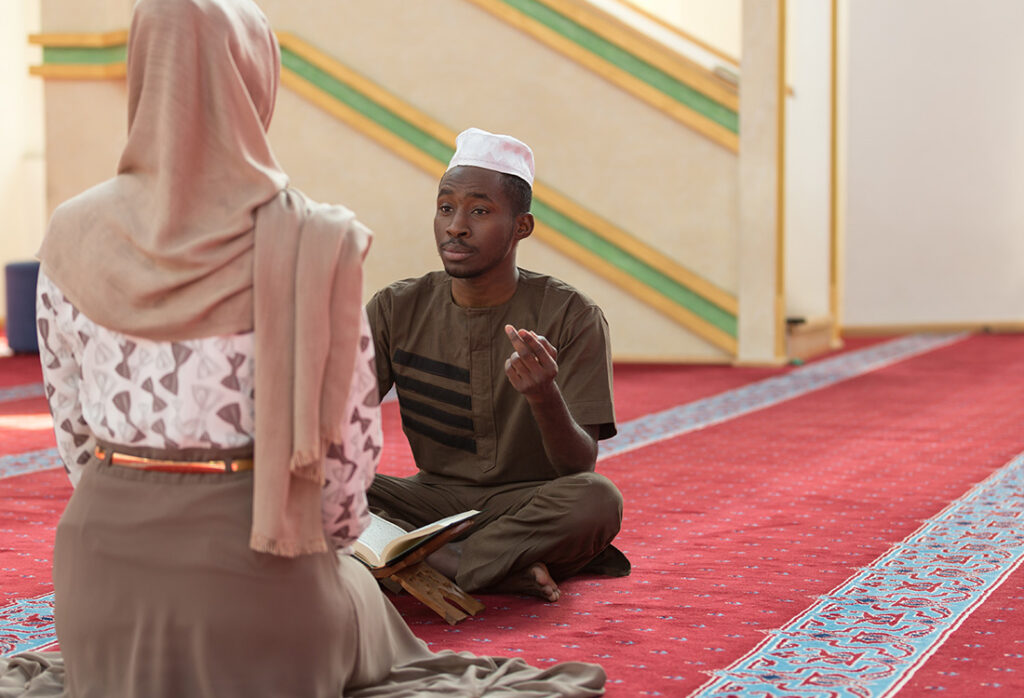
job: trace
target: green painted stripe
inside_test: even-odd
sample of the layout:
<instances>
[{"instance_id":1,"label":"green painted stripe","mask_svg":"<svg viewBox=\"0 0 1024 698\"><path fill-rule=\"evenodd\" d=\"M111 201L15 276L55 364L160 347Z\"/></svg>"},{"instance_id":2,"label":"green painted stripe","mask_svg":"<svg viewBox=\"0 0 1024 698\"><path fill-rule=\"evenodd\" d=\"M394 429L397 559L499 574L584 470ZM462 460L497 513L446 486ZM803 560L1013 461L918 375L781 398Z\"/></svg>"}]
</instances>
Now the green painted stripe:
<instances>
[{"instance_id":1,"label":"green painted stripe","mask_svg":"<svg viewBox=\"0 0 1024 698\"><path fill-rule=\"evenodd\" d=\"M737 337L737 321L734 315L657 270L566 216L542 201L534 199L533 212L538 219L583 247L591 251L675 303L689 310L732 337Z\"/></svg>"},{"instance_id":2,"label":"green painted stripe","mask_svg":"<svg viewBox=\"0 0 1024 698\"><path fill-rule=\"evenodd\" d=\"M536 0L500 0L506 4L541 23L565 38L570 40L682 104L735 133L739 131L738 117L737 113L662 71Z\"/></svg>"},{"instance_id":3,"label":"green painted stripe","mask_svg":"<svg viewBox=\"0 0 1024 698\"><path fill-rule=\"evenodd\" d=\"M282 48L282 65L318 87L333 97L414 145L439 161L446 164L454 153L454 149L385 108L289 50Z\"/></svg>"},{"instance_id":4,"label":"green painted stripe","mask_svg":"<svg viewBox=\"0 0 1024 698\"><path fill-rule=\"evenodd\" d=\"M75 65L105 65L126 62L126 46L122 45L95 48L89 47L43 47L43 63L48 64Z\"/></svg>"},{"instance_id":5,"label":"green painted stripe","mask_svg":"<svg viewBox=\"0 0 1024 698\"><path fill-rule=\"evenodd\" d=\"M538 220L604 259L673 302L689 310L731 336L737 337L737 324L735 316L610 242L542 201L535 199L533 209ZM449 161L455 150L451 146L437 139L373 100L287 49L282 49L282 65L328 94L397 135L443 164ZM124 61L125 46L98 49L44 47L44 62L49 63L72 64L103 64Z\"/></svg>"}]
</instances>

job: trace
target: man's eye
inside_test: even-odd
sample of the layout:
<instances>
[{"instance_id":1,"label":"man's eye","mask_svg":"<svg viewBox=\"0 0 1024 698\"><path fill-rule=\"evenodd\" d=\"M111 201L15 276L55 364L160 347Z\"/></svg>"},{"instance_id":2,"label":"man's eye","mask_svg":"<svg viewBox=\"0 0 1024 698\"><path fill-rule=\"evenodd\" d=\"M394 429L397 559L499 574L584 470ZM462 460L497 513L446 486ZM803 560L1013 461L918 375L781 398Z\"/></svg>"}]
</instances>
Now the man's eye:
<instances>
[{"instance_id":1,"label":"man's eye","mask_svg":"<svg viewBox=\"0 0 1024 698\"><path fill-rule=\"evenodd\" d=\"M452 209L450 208L452 207L446 204L441 204L443 205L438 206L438 211L442 213L450 213Z\"/></svg>"},{"instance_id":2,"label":"man's eye","mask_svg":"<svg viewBox=\"0 0 1024 698\"><path fill-rule=\"evenodd\" d=\"M476 215L483 215L487 213L488 213L487 209L481 208L475 208L472 212Z\"/></svg>"}]
</instances>

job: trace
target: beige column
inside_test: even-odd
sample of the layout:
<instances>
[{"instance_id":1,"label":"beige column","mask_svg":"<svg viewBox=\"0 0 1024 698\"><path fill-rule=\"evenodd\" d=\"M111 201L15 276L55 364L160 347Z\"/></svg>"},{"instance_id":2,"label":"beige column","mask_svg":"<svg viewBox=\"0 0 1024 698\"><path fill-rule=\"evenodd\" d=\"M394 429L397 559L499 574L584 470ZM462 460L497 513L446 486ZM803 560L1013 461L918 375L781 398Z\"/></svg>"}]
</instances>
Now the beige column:
<instances>
[{"instance_id":1,"label":"beige column","mask_svg":"<svg viewBox=\"0 0 1024 698\"><path fill-rule=\"evenodd\" d=\"M743 0L743 16L740 103L739 216L739 273L738 362L761 364L781 363L785 360L783 260L783 168L785 0Z\"/></svg>"},{"instance_id":2,"label":"beige column","mask_svg":"<svg viewBox=\"0 0 1024 698\"><path fill-rule=\"evenodd\" d=\"M846 192L845 182L846 164L846 128L841 106L846 104L847 66L845 38L840 44L840 37L846 37L848 3L831 0L831 36L832 52L830 57L831 87L831 109L830 148L831 155L830 248L830 307L833 324L831 343L833 349L840 348L843 343L841 339L843 298L843 252L845 248Z\"/></svg>"}]
</instances>

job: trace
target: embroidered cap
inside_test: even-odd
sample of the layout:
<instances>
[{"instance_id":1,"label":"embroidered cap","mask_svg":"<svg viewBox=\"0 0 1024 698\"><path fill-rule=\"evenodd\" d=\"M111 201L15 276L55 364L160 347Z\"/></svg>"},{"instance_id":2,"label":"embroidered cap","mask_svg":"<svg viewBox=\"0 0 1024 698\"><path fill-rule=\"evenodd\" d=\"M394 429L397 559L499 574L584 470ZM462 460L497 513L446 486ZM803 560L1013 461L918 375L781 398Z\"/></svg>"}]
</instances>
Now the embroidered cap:
<instances>
[{"instance_id":1,"label":"embroidered cap","mask_svg":"<svg viewBox=\"0 0 1024 698\"><path fill-rule=\"evenodd\" d=\"M534 162L532 150L524 143L511 136L491 133L477 128L469 128L458 135L456 139L456 150L448 166L448 170L460 166L473 166L513 175L523 179L532 187L534 176Z\"/></svg>"}]
</instances>

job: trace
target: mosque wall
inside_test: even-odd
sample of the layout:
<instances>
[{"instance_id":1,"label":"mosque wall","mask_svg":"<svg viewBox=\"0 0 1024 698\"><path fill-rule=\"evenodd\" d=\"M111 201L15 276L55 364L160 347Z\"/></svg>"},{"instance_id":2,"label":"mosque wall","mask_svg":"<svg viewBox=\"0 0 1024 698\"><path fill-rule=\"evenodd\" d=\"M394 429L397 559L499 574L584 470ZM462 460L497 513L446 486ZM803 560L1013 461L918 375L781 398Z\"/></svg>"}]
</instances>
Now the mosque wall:
<instances>
[{"instance_id":1,"label":"mosque wall","mask_svg":"<svg viewBox=\"0 0 1024 698\"><path fill-rule=\"evenodd\" d=\"M4 94L0 111L0 209L3 213L3 230L0 234L0 267L8 262L32 259L41 241L46 212L45 205L44 129L41 121L43 84L27 75L26 65L40 61L40 49L26 45L25 37L28 32L39 30L39 0L0 3L0 87ZM6 285L0 282L0 318L6 315Z\"/></svg>"},{"instance_id":2,"label":"mosque wall","mask_svg":"<svg viewBox=\"0 0 1024 698\"><path fill-rule=\"evenodd\" d=\"M742 0L678 0L674 2L661 0L661 5L678 6L678 24L726 54L739 58L742 52L741 32Z\"/></svg>"},{"instance_id":3,"label":"mosque wall","mask_svg":"<svg viewBox=\"0 0 1024 698\"><path fill-rule=\"evenodd\" d=\"M472 124L518 135L536 151L539 181L569 200L728 293L736 286L736 196L736 154L696 133L648 105L640 103L606 81L463 0L437 0L428 6L383 0L374 4L374 12L330 2L311 2L298 14L290 3L265 0L261 3L276 30L288 32L352 68L454 133ZM437 172L425 172L283 86L270 138L293 183L319 199L346 202L377 232L367 267L366 294L394 280L440 267L430 239ZM113 174L125 134L125 93L122 79L46 79L49 179L48 208ZM589 267L536 238L523 245L521 263L562 277L579 286L603 306L616 335L616 354L635 358L725 361L729 353L669 320ZM127 27L131 2L109 0L95 3L47 3L42 33L107 33ZM459 28L459 40L441 40L452 35L452 27Z\"/></svg>"},{"instance_id":4,"label":"mosque wall","mask_svg":"<svg viewBox=\"0 0 1024 698\"><path fill-rule=\"evenodd\" d=\"M846 96L842 110L840 220L844 225L843 323L855 327L1024 321L1024 285L1018 269L1024 246L1019 228L1024 206L1012 185L1024 152L1020 73L1024 52L1008 34L1024 17L1014 0L994 0L982 6L960 0L941 0L943 12L931 12L928 0L909 0L897 10L881 0L841 1ZM430 3L377 0L371 13L363 5L310 0L299 13L286 0L261 0L272 22L355 70L452 134L470 125L518 135L535 149L539 182L727 293L740 296L742 283L763 275L743 270L767 263L753 250L741 261L741 174L737 154L682 125L648 103L633 98L607 80L465 0L434 0ZM283 86L270 139L294 183L319 199L345 202L377 232L366 275L367 295L390 281L439 267L430 234L437 169L421 167ZM112 174L125 136L125 94L123 80L25 79L19 81L44 95L46 143L44 210L42 136L0 140L0 188L24 233L0 238L0 259L29 257L38 245L44 217L56 204ZM827 212L821 143L822 99L821 65L805 75L801 35L820 56L822 38L792 25L803 7L808 27L820 24L820 2L791 0L786 190L786 313L814 316L823 310L822 224ZM553 273L580 287L606 308L619 358L729 361L735 355L681 326L596 270L535 236L520 247L522 265ZM48 1L40 6L42 33L103 33L127 28L132 0ZM772 330L763 305L747 313L767 347ZM4 132L33 130L32 119L7 112ZM764 274L756 295L771 292L771 274ZM24 29L1 47L23 45ZM803 135L814 147L794 152ZM802 117L797 106L814 104Z\"/></svg>"},{"instance_id":5,"label":"mosque wall","mask_svg":"<svg viewBox=\"0 0 1024 698\"><path fill-rule=\"evenodd\" d=\"M125 142L127 126L127 92L123 80L46 80L44 94L47 107L45 111L48 213L64 201L92 186L113 176Z\"/></svg>"},{"instance_id":6,"label":"mosque wall","mask_svg":"<svg viewBox=\"0 0 1024 698\"><path fill-rule=\"evenodd\" d=\"M285 169L291 173L295 183L315 198L341 200L354 209L376 234L366 269L366 294L370 294L394 280L441 268L433 241L432 222L437 178L411 167L390 150L335 126L333 118L288 90L281 91L271 133L276 153ZM609 317L617 357L652 357L644 348L649 341L651 328L655 326L664 345L672 347L673 357L689 360L727 360L726 355L710 359L706 343L634 299L582 265L549 249L537 239L527 239L519 245L518 263L525 268L543 270L557 266L559 277L588 293L602 308L631 307L630 312ZM278 139L283 123L304 125L302 134ZM377 184L367 188L367 181Z\"/></svg>"},{"instance_id":7,"label":"mosque wall","mask_svg":"<svg viewBox=\"0 0 1024 698\"><path fill-rule=\"evenodd\" d=\"M845 130L846 186L844 325L856 328L996 324L1024 328L1024 198L1024 46L1018 38L1024 22L1024 5L1016 0L991 0L981 3L958 0L859 0L848 2Z\"/></svg>"},{"instance_id":8,"label":"mosque wall","mask_svg":"<svg viewBox=\"0 0 1024 698\"><path fill-rule=\"evenodd\" d=\"M785 304L787 317L803 319L810 322L829 317L832 311L830 291L831 221L831 155L830 141L832 117L830 100L831 92L831 3L818 0L788 0L786 7L787 35L785 141Z\"/></svg>"},{"instance_id":9,"label":"mosque wall","mask_svg":"<svg viewBox=\"0 0 1024 698\"><path fill-rule=\"evenodd\" d=\"M737 285L737 155L630 96L601 77L464 0L434 0L429 4L379 0L371 13L354 6L312 2L303 13L294 13L286 0L263 0L261 4L277 29L290 32L326 52L456 133L470 125L515 135L530 144L535 153L538 179L724 290L733 292ZM368 278L382 281L415 275L440 266L436 256L411 255L429 238L434 192L416 201L409 190L405 205L419 212L417 217L387 209L376 211L381 195L352 183L348 200L364 214L379 219L375 257L369 261ZM643 331L626 331L615 349L624 355L657 358L681 357L724 360L725 352L662 319ZM612 323L637 330L635 321L644 305L597 275L589 274L583 289L602 303ZM535 239L520 260L571 281L580 265ZM326 163L308 167L296 157L291 170L300 186L307 186L329 167ZM337 147L353 141L349 134L333 134L329 141ZM409 174L395 171L398 181L407 182ZM398 199L403 192L391 191L388 196ZM344 160L345 150L333 154Z\"/></svg>"},{"instance_id":10,"label":"mosque wall","mask_svg":"<svg viewBox=\"0 0 1024 698\"><path fill-rule=\"evenodd\" d=\"M100 33L127 28L134 0L46 0L41 2L42 30L48 33Z\"/></svg>"},{"instance_id":11,"label":"mosque wall","mask_svg":"<svg viewBox=\"0 0 1024 698\"><path fill-rule=\"evenodd\" d=\"M369 295L397 279L417 276L440 266L433 240L432 224L437 182L435 177L410 165L392 151L340 124L334 117L287 89L281 89L270 133L275 153L294 184L316 200L339 202L353 209L361 220L374 231L374 240L365 267L365 296Z\"/></svg>"},{"instance_id":12,"label":"mosque wall","mask_svg":"<svg viewBox=\"0 0 1024 698\"><path fill-rule=\"evenodd\" d=\"M390 150L337 126L332 117L288 90L281 91L271 132L276 154L287 172L291 172L294 183L316 199L346 201L374 231L375 238L366 269L365 293L370 294L394 280L441 268L433 240L432 221L437 182L435 177L412 167ZM641 349L650 339L651 327L657 327L662 342L673 348L672 356L692 360L728 360L724 354L718 359L708 359L707 344L683 328L668 322L654 310L642 304L582 265L552 251L537 239L527 239L519 245L518 263L525 268L542 270L557 265L559 277L588 293L602 308L631 307L631 312L610 316L610 328L618 357L629 358L627 347L637 356L652 356ZM279 137L286 124L302 124L304 128L285 137Z\"/></svg>"}]
</instances>

